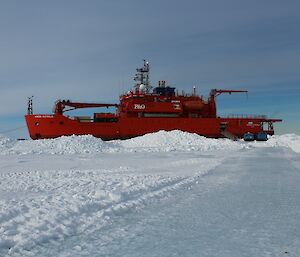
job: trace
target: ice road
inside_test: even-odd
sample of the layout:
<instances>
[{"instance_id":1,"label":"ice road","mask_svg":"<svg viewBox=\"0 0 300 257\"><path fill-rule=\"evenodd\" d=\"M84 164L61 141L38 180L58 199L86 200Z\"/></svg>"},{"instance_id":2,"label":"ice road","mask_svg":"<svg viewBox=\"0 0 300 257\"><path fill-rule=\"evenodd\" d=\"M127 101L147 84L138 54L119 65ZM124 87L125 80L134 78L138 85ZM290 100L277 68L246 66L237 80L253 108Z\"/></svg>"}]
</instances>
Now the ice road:
<instances>
[{"instance_id":1,"label":"ice road","mask_svg":"<svg viewBox=\"0 0 300 257\"><path fill-rule=\"evenodd\" d=\"M230 257L257 256L300 256L300 172L299 135L286 135L274 137L267 142L248 143L209 139L178 131L160 132L129 140L106 142L88 136L62 138L51 140L17 142L5 137L0 138L0 256L226 256Z\"/></svg>"}]
</instances>

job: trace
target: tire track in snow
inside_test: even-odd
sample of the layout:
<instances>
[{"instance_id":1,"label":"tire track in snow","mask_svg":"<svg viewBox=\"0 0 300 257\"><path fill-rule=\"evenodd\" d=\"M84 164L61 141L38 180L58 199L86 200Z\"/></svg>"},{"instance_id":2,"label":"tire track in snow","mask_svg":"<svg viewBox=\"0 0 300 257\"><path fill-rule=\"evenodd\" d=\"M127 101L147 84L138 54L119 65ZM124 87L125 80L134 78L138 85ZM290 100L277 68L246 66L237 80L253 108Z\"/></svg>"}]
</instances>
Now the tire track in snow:
<instances>
[{"instance_id":1,"label":"tire track in snow","mask_svg":"<svg viewBox=\"0 0 300 257\"><path fill-rule=\"evenodd\" d=\"M151 173L156 168L155 175L144 174L140 175L138 171L131 168L122 167L118 170L95 170L35 171L9 172L0 174L0 187L3 193L7 192L6 199L1 199L0 220L0 256L24 256L32 254L37 246L59 241L83 233L91 233L98 230L107 225L114 215L121 215L133 208L139 208L155 199L160 198L175 190L195 182L199 176L203 175L220 164L221 160L206 159L204 165L202 160L191 159L190 161L175 161L172 168L183 169L191 162L199 170L192 175L182 176L169 176L169 170L164 170L169 164L162 165L162 167L148 168Z\"/></svg>"}]
</instances>

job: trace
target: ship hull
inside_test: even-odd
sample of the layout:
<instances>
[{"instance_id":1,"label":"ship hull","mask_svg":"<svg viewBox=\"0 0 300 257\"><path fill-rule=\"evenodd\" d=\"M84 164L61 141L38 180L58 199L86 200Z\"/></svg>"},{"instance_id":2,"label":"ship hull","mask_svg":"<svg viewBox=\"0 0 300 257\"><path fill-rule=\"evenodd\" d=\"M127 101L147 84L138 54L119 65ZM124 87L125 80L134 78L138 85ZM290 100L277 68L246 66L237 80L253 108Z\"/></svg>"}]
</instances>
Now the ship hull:
<instances>
[{"instance_id":1,"label":"ship hull","mask_svg":"<svg viewBox=\"0 0 300 257\"><path fill-rule=\"evenodd\" d=\"M245 133L249 132L255 134L261 132L265 132L271 135L275 132L272 130L264 130L262 124L269 121L261 118L185 118L181 117L175 118L131 117L133 118L123 117L119 117L116 122L102 122L86 121L84 122L70 118L60 114L47 115L43 114L25 115L25 117L30 137L33 139L54 138L62 136L79 135L85 135L89 134L104 140L125 139L163 130L169 131L174 130L180 130L201 135L207 137L220 138L224 137L224 130L238 138L242 138Z\"/></svg>"}]
</instances>

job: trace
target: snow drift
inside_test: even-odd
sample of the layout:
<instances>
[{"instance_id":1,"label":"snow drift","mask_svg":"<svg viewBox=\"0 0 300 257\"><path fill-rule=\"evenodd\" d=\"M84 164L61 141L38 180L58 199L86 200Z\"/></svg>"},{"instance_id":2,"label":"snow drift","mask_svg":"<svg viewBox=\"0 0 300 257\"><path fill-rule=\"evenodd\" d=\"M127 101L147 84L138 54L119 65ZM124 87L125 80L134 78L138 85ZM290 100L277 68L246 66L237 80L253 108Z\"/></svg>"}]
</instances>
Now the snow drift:
<instances>
[{"instance_id":1,"label":"snow drift","mask_svg":"<svg viewBox=\"0 0 300 257\"><path fill-rule=\"evenodd\" d=\"M300 153L300 136L295 134L289 134L272 136L267 142L260 142L246 143L242 141L234 142L228 139L212 139L203 137L196 134L175 130L169 132L165 131L161 131L126 140L103 141L90 135L62 137L54 139L17 141L8 138L0 135L0 150L2 155L13 154L56 154L60 155L69 154L85 154L107 152L160 152L183 151L201 151L224 150L234 150L243 149L251 147L287 147L291 149L295 152Z\"/></svg>"},{"instance_id":2,"label":"snow drift","mask_svg":"<svg viewBox=\"0 0 300 257\"><path fill-rule=\"evenodd\" d=\"M157 150L158 151L195 151L193 150L200 151L216 150L227 149L238 149L242 147L241 143L236 142L226 139L212 139L197 135L197 134L175 130L173 131L161 131L154 133L150 133L143 136L138 137L127 140L121 141L114 141L124 149L134 149L134 151L140 150L144 150L146 151L150 149L153 151Z\"/></svg>"},{"instance_id":3,"label":"snow drift","mask_svg":"<svg viewBox=\"0 0 300 257\"><path fill-rule=\"evenodd\" d=\"M300 136L295 134L286 134L284 135L277 135L270 138L266 143L268 146L278 147L277 146L281 147L281 146L290 148L291 149L295 152L300 153Z\"/></svg>"},{"instance_id":4,"label":"snow drift","mask_svg":"<svg viewBox=\"0 0 300 257\"><path fill-rule=\"evenodd\" d=\"M286 134L282 135L275 135L269 138L269 140L265 142L253 142L247 144L252 147L284 147L288 148L297 153L300 153L300 136L295 134Z\"/></svg>"},{"instance_id":5,"label":"snow drift","mask_svg":"<svg viewBox=\"0 0 300 257\"><path fill-rule=\"evenodd\" d=\"M152 133L131 139L125 140L104 141L91 135L62 137L54 139L34 140L14 141L4 137L1 137L0 141L1 153L4 154L81 154L107 152L158 152L181 151L202 151L228 149L238 149L244 146L238 142L234 142L227 139L209 139L195 134L175 130L170 132L164 131L160 131L156 133Z\"/></svg>"}]
</instances>

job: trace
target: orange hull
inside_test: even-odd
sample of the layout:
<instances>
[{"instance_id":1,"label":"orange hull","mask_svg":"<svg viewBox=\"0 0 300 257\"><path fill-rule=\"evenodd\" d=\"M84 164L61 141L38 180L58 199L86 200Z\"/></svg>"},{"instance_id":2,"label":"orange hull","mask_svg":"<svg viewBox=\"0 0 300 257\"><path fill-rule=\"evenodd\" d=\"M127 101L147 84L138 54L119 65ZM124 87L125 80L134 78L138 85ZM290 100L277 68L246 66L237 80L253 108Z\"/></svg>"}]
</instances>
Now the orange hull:
<instances>
[{"instance_id":1,"label":"orange hull","mask_svg":"<svg viewBox=\"0 0 300 257\"><path fill-rule=\"evenodd\" d=\"M55 138L60 136L79 135L84 135L89 134L104 139L102 140L123 139L129 138L163 130L169 131L174 130L180 130L205 136L217 138L224 137L221 132L220 128L221 124L226 124L226 130L238 137L243 137L244 134L248 132L255 134L264 131L261 125L262 122L266 122L269 120L258 118L174 118L119 118L117 122L95 122L91 121L87 122L71 119L61 114L43 115L32 114L25 116L26 121L30 136L32 139ZM273 130L267 130L266 132L271 135L274 133Z\"/></svg>"}]
</instances>

